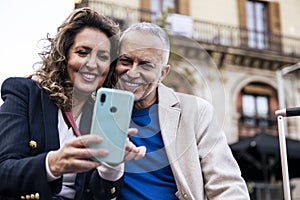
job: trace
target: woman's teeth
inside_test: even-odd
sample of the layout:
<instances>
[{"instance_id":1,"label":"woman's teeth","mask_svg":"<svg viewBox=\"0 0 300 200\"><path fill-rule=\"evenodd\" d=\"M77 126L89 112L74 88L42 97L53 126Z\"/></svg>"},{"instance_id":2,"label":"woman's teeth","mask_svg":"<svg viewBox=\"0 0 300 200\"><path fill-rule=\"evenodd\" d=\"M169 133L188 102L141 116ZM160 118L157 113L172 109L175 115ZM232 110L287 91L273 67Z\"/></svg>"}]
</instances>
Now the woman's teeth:
<instances>
[{"instance_id":1,"label":"woman's teeth","mask_svg":"<svg viewBox=\"0 0 300 200\"><path fill-rule=\"evenodd\" d=\"M83 74L83 76L89 79L93 79L97 77L96 76L91 74Z\"/></svg>"}]
</instances>

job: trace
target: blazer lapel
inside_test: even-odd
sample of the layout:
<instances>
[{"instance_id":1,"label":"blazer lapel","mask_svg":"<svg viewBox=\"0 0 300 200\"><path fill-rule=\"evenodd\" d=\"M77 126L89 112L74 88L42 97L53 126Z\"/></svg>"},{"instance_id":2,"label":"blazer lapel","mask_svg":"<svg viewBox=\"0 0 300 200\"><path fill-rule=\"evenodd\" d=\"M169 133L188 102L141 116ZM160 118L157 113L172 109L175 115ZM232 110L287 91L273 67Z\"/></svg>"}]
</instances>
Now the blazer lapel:
<instances>
[{"instance_id":1,"label":"blazer lapel","mask_svg":"<svg viewBox=\"0 0 300 200\"><path fill-rule=\"evenodd\" d=\"M159 108L159 120L162 137L167 151L171 146L175 147L173 142L174 142L176 137L181 110L179 105L179 101L175 94L172 91L161 84L160 84L158 88Z\"/></svg>"},{"instance_id":2,"label":"blazer lapel","mask_svg":"<svg viewBox=\"0 0 300 200\"><path fill-rule=\"evenodd\" d=\"M82 115L79 127L80 132L82 135L89 134L90 134L90 127L91 125L93 112L94 100L90 98L85 104L82 110Z\"/></svg>"},{"instance_id":3,"label":"blazer lapel","mask_svg":"<svg viewBox=\"0 0 300 200\"><path fill-rule=\"evenodd\" d=\"M165 86L160 84L158 89L159 99L159 120L161 131L162 136L167 156L175 178L176 184L179 187L184 184L181 180L185 180L179 161L179 158L181 150L179 148L179 155L178 153L178 149L176 146L178 141L176 139L180 121L181 113L180 101L177 96L175 92Z\"/></svg>"},{"instance_id":4,"label":"blazer lapel","mask_svg":"<svg viewBox=\"0 0 300 200\"><path fill-rule=\"evenodd\" d=\"M46 148L45 146L46 151L48 151L55 150L59 148L59 144L58 125L58 107L49 99L49 95L44 91L42 90L41 94L42 110L43 111L42 115L44 123L45 140Z\"/></svg>"}]
</instances>

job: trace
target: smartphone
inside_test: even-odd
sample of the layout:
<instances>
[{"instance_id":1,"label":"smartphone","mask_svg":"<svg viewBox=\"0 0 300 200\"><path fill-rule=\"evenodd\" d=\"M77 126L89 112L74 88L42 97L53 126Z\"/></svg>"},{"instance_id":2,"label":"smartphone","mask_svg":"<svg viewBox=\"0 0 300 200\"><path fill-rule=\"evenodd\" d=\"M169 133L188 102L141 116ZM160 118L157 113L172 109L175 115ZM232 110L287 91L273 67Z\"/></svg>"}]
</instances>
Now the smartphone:
<instances>
[{"instance_id":1,"label":"smartphone","mask_svg":"<svg viewBox=\"0 0 300 200\"><path fill-rule=\"evenodd\" d=\"M109 155L104 157L94 157L93 160L98 161L102 161L113 164L117 164L123 161L125 150L125 145L133 107L134 100L134 96L132 92L122 90L106 88L101 88L97 91L96 95L90 132L92 134L96 134L102 137L103 141L100 143L91 145L92 148L103 148L109 150Z\"/></svg>"}]
</instances>

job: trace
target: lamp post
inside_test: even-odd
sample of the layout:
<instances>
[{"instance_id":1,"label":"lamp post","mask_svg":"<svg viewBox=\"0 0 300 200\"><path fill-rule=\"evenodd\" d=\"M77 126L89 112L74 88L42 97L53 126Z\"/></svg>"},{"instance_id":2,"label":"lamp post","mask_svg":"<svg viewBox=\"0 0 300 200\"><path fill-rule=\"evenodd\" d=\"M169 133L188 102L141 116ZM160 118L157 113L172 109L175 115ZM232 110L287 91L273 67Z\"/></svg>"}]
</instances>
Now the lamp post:
<instances>
[{"instance_id":1,"label":"lamp post","mask_svg":"<svg viewBox=\"0 0 300 200\"><path fill-rule=\"evenodd\" d=\"M300 62L293 65L289 66L288 66L280 70L277 70L276 76L277 74L278 91L279 109L284 109L285 107L285 100L284 87L284 83L283 76L289 73L297 70L300 69Z\"/></svg>"},{"instance_id":2,"label":"lamp post","mask_svg":"<svg viewBox=\"0 0 300 200\"><path fill-rule=\"evenodd\" d=\"M289 177L287 159L286 140L285 136L287 135L287 128L286 130L287 125L284 117L279 110L279 112L274 112L277 116L278 124L278 128L280 147L281 162L282 168L283 183L284 195L284 199L286 200L290 200L291 197L290 192L290 188ZM278 90L278 94L279 108L284 110L285 106L284 83L283 76L289 73L298 69L300 69L300 63L297 63L294 65L289 66L277 71L277 76Z\"/></svg>"}]
</instances>

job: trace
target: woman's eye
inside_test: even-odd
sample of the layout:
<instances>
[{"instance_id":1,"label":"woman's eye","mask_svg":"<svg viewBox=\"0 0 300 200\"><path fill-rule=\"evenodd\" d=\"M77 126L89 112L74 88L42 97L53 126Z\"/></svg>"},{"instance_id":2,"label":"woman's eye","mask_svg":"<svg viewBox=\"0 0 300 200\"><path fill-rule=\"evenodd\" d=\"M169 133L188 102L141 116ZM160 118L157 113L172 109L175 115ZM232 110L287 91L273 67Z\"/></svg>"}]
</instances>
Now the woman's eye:
<instances>
[{"instance_id":1,"label":"woman's eye","mask_svg":"<svg viewBox=\"0 0 300 200\"><path fill-rule=\"evenodd\" d=\"M84 57L88 55L88 52L86 51L78 50L80 51L76 51L76 52L79 56Z\"/></svg>"},{"instance_id":2,"label":"woman's eye","mask_svg":"<svg viewBox=\"0 0 300 200\"><path fill-rule=\"evenodd\" d=\"M105 61L109 60L109 56L105 55L98 55L98 57L101 61Z\"/></svg>"}]
</instances>

